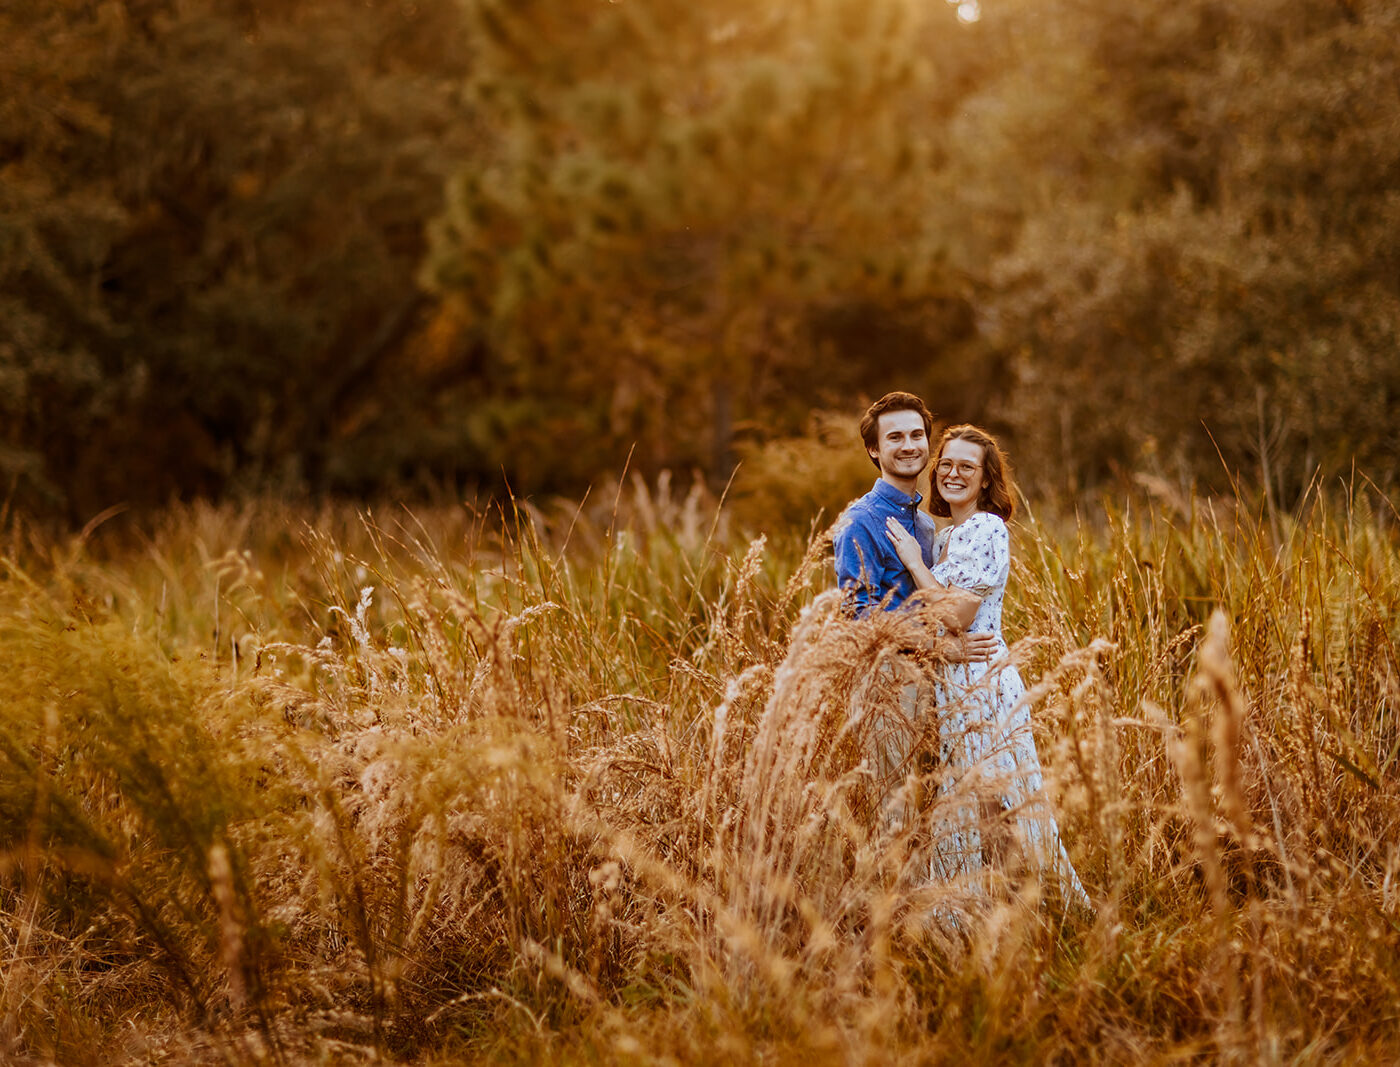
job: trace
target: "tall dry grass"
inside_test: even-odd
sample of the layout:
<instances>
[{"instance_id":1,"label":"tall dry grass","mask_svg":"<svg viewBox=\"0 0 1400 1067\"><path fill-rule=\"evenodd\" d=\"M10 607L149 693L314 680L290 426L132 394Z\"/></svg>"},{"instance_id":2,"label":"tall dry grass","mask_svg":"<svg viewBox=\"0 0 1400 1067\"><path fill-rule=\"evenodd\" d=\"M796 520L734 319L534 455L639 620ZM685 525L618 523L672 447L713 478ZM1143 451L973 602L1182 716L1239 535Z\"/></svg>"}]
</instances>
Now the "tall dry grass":
<instances>
[{"instance_id":1,"label":"tall dry grass","mask_svg":"<svg viewBox=\"0 0 1400 1067\"><path fill-rule=\"evenodd\" d=\"M1008 623L1036 696L1036 738L1067 845L1095 904L1091 913L1065 908L1033 882L1004 879L979 891L920 879L917 827L882 820L869 769L872 724L850 710L879 704L883 662L910 637L894 617L851 625L834 610L827 543L802 529L746 538L704 490L636 482L582 505L363 514L262 504L177 509L142 531L118 517L80 539L36 538L12 523L0 589L0 825L3 829L0 1054L14 1062L821 1062L1390 1062L1400 1056L1397 795L1400 562L1396 515L1382 498L1314 499L1296 516L1270 525L1236 502L1137 500L1080 520L1030 517L1019 527Z\"/></svg>"}]
</instances>

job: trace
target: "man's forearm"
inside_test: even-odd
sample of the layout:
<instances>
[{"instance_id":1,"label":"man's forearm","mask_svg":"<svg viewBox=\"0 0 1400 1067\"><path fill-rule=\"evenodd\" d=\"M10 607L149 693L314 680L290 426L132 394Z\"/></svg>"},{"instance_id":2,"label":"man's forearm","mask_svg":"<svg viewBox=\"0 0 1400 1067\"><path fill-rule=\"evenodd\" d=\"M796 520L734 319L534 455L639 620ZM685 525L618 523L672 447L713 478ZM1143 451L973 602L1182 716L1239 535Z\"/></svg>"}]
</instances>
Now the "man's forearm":
<instances>
[{"instance_id":1,"label":"man's forearm","mask_svg":"<svg viewBox=\"0 0 1400 1067\"><path fill-rule=\"evenodd\" d=\"M934 589L920 589L916 595L938 621L949 631L964 632L971 625L980 606L981 598L975 594L961 588L944 586Z\"/></svg>"},{"instance_id":2,"label":"man's forearm","mask_svg":"<svg viewBox=\"0 0 1400 1067\"><path fill-rule=\"evenodd\" d=\"M926 640L926 646L945 662L954 663L985 662L993 658L997 650L997 643L995 635L984 633L951 632L943 634L929 636Z\"/></svg>"}]
</instances>

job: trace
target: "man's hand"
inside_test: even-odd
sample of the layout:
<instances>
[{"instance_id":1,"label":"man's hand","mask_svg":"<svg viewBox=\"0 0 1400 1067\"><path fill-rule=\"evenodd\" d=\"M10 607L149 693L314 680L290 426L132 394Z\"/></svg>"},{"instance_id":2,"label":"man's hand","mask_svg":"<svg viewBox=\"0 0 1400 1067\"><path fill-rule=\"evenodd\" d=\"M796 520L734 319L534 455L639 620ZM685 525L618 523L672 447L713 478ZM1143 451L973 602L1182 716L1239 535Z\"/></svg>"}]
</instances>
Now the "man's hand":
<instances>
[{"instance_id":1,"label":"man's hand","mask_svg":"<svg viewBox=\"0 0 1400 1067\"><path fill-rule=\"evenodd\" d=\"M991 660L996 652L997 646L995 635L987 633L952 633L942 638L944 656L950 662L983 662Z\"/></svg>"}]
</instances>

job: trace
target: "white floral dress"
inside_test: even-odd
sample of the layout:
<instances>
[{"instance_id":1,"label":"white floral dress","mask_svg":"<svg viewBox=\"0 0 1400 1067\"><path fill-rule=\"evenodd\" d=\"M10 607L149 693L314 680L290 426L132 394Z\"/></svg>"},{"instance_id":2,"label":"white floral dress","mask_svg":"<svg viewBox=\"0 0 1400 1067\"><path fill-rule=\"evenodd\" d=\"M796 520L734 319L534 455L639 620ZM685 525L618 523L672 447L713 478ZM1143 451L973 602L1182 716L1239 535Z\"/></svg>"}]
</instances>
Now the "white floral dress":
<instances>
[{"instance_id":1,"label":"white floral dress","mask_svg":"<svg viewBox=\"0 0 1400 1067\"><path fill-rule=\"evenodd\" d=\"M976 593L983 598L968 632L995 634L998 648L992 661L947 665L938 691L940 756L943 793L960 797L953 811L945 810L933 823L934 869L943 876L980 872L989 854L1020 853L1025 864L1058 878L1066 896L1089 903L1060 840L1058 829L1043 792L1042 770L1032 736L1029 708L1022 679L1010 660L1000 624L1010 561L1006 523L994 513L978 512L959 524L942 529L934 542L932 572L939 582ZM1002 841L989 840L995 832Z\"/></svg>"}]
</instances>

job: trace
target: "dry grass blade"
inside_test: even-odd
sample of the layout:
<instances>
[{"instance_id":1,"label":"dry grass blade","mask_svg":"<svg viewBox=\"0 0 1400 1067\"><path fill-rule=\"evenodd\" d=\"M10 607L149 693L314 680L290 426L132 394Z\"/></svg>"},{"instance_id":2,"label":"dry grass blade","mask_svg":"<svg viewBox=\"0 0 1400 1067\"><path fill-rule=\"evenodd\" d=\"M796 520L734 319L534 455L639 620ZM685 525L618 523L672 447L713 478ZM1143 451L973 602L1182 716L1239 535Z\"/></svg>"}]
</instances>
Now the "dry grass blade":
<instances>
[{"instance_id":1,"label":"dry grass blade","mask_svg":"<svg viewBox=\"0 0 1400 1067\"><path fill-rule=\"evenodd\" d=\"M842 619L829 586L829 538L775 530L747 537L702 489L631 481L600 504L512 507L484 518L444 509L386 522L344 510L298 513L276 504L172 509L132 553L96 558L107 525L24 566L7 560L0 585L0 914L0 1053L15 1062L712 1061L838 1064L885 1062L1394 1062L1400 985L1400 549L1390 511L1315 501L1307 522L1278 513L1266 528L1243 505L1182 499L1165 511L1147 501L1020 527L1008 614L1047 784L1030 804L1054 813L1095 909L1070 908L1017 852L1014 812L991 810L1000 784L983 764L954 779L930 763L930 721L901 705L903 648L919 643L913 618ZM986 862L978 879L933 876L935 829L976 825Z\"/></svg>"}]
</instances>

